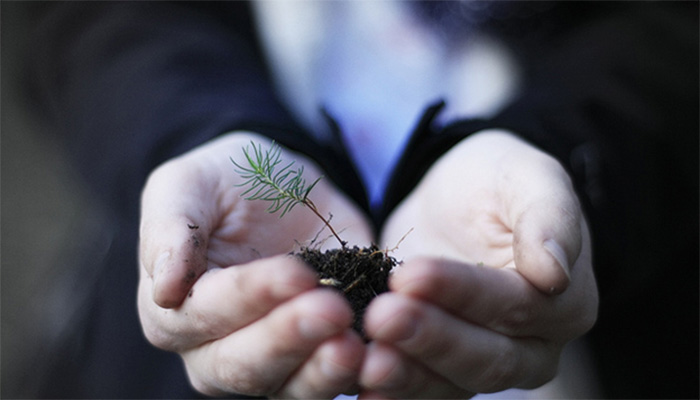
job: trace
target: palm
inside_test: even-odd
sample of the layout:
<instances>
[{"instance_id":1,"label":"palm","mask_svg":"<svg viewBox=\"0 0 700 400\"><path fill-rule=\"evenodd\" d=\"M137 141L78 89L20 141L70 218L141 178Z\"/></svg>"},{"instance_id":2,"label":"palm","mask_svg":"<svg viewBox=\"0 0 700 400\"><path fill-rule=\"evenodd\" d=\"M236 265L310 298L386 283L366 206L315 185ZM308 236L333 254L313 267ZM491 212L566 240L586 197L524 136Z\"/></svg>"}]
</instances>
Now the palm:
<instances>
[{"instance_id":1,"label":"palm","mask_svg":"<svg viewBox=\"0 0 700 400\"><path fill-rule=\"evenodd\" d=\"M398 249L398 256L405 258L421 255L452 258L459 261L496 267L524 267L532 262L523 262L525 257L541 260L548 256L541 255L542 244L549 238L562 237L569 238L563 244L569 257L578 255L581 248L581 218L580 210L569 179L562 167L552 158L513 136L502 132L490 132L475 135L461 142L437 162L405 201L391 215L383 233L384 243L391 245L410 229L415 228ZM577 258L568 260L572 265Z\"/></svg>"},{"instance_id":2,"label":"palm","mask_svg":"<svg viewBox=\"0 0 700 400\"><path fill-rule=\"evenodd\" d=\"M239 186L247 180L237 174L230 159L244 160L243 149L253 141L269 146L269 142L256 135L238 133L209 143L165 164L153 173L144 192L142 208L145 216L142 221L142 247L157 249L161 246L149 246L149 240L165 243L181 243L185 245L174 250L185 263L177 266L187 271L171 274L172 283L165 285L164 296L176 302L189 286L179 286L178 273L197 276L211 268L223 268L274 255L289 253L301 244L309 244L316 236L326 247L339 246L333 239L327 240L330 233L324 229L324 223L303 206L297 206L282 218L266 211L270 204L264 201L247 201L241 196L247 188ZM364 245L371 241L371 231L366 218L352 202L326 180L321 180L311 194L321 216L333 214L333 224L348 243ZM320 170L307 159L290 152L283 152L283 158L306 167L305 175L314 180L320 176ZM154 254L145 258L156 260L160 254Z\"/></svg>"},{"instance_id":3,"label":"palm","mask_svg":"<svg viewBox=\"0 0 700 400\"><path fill-rule=\"evenodd\" d=\"M311 209L305 204L299 202L296 207L284 207L285 202L278 208L271 207L270 198L275 198L277 194L266 197L248 195L257 191L257 186L250 192L249 177L236 172L224 153L212 164L210 156L202 155L202 159L210 163L211 171L204 171L201 179L214 179L220 183L208 198L217 200L209 206L216 210L213 216L219 220L211 234L209 246L209 260L219 266L227 266L257 258L275 255L291 251L295 247L317 240L327 247L341 245L334 239L326 240L330 234L329 230L324 230L325 224L323 220L315 217ZM320 180L320 171L314 166L295 157L295 162L304 163L307 168L305 176L319 181L318 187L314 187L314 204L320 213L329 216L334 212L335 224L345 230L344 234L356 241L367 241L367 224L356 208L352 207L329 183ZM286 153L285 158L292 158L292 154ZM232 152L241 153L237 148ZM301 178L301 170L297 175Z\"/></svg>"},{"instance_id":4,"label":"palm","mask_svg":"<svg viewBox=\"0 0 700 400\"><path fill-rule=\"evenodd\" d=\"M501 267L513 264L513 226L507 217L507 211L503 207L504 194L497 191L499 187L494 185L496 172L501 170L501 165L495 168L485 165L486 157L483 152L476 152L466 147L460 156L443 159L432 168L409 198L394 212L384 230L384 241L391 244L402 232L414 227L413 233L409 234L398 250L402 256L409 257L420 255L441 256L472 263L482 263L490 266Z\"/></svg>"},{"instance_id":5,"label":"palm","mask_svg":"<svg viewBox=\"0 0 700 400\"><path fill-rule=\"evenodd\" d=\"M332 237L322 221L315 217L311 211L304 206L297 206L282 218L277 214L270 214L267 210L268 204L261 200L247 201L241 198L242 189L233 187L221 196L231 200L221 204L217 227L211 233L208 252L208 259L214 266L223 267L247 262L258 258L287 253L302 245L309 245L314 239L325 246L339 246L338 242ZM334 212L333 223L343 230L343 238L368 241L367 226L360 214L346 210ZM329 201L320 198L317 205L322 209L329 209Z\"/></svg>"},{"instance_id":6,"label":"palm","mask_svg":"<svg viewBox=\"0 0 700 400\"><path fill-rule=\"evenodd\" d=\"M502 210L486 206L497 203L492 200L496 195L492 193L479 193L466 187L463 194L457 201L429 196L411 198L396 211L385 228L384 239L387 244L395 243L402 233L414 228L397 250L399 255L404 258L422 255L444 257L471 263L481 263L499 268L513 263L512 245L513 241L512 227L504 221ZM469 179L462 175L460 179Z\"/></svg>"}]
</instances>

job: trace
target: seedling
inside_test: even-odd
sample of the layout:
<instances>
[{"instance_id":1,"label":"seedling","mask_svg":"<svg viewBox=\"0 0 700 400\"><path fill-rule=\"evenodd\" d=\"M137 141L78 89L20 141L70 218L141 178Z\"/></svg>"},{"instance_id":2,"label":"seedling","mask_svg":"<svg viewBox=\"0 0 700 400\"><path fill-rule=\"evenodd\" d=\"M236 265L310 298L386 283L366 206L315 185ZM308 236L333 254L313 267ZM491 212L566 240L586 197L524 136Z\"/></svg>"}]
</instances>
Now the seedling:
<instances>
[{"instance_id":1,"label":"seedling","mask_svg":"<svg viewBox=\"0 0 700 400\"><path fill-rule=\"evenodd\" d=\"M269 150L263 151L261 145L256 146L251 142L254 153L252 157L247 148L243 150L248 163L248 167L238 164L235 160L231 159L241 177L248 180L237 186L251 186L241 195L247 200L264 200L272 203L266 210L272 214L282 210L280 218L290 211L298 204L302 204L312 211L329 229L344 249L347 243L341 239L329 222L318 210L316 206L308 196L311 191L322 178L318 178L311 184L307 186L306 181L303 177L303 165L295 170L291 167L295 164L294 160L280 169L275 169L282 163L281 156L281 148L273 142Z\"/></svg>"},{"instance_id":2,"label":"seedling","mask_svg":"<svg viewBox=\"0 0 700 400\"><path fill-rule=\"evenodd\" d=\"M296 255L316 270L320 286L334 288L343 294L349 301L355 314L353 328L363 335L362 320L364 311L371 300L379 294L388 291L388 277L391 270L398 262L388 255L389 251L382 251L375 245L363 248L356 246L349 248L346 241L342 240L330 223L330 219L323 216L309 197L312 190L322 178L318 178L309 185L303 177L303 165L295 169L293 161L285 165L281 159L282 149L273 142L272 146L264 151L261 145L251 143L252 153L249 146L243 150L247 165L243 165L231 159L238 173L245 181L237 186L248 187L241 195L247 200L253 201L258 200L270 202L267 211L271 213L281 212L280 219L299 204L307 208L321 220L340 244L342 248L325 251L304 247Z\"/></svg>"}]
</instances>

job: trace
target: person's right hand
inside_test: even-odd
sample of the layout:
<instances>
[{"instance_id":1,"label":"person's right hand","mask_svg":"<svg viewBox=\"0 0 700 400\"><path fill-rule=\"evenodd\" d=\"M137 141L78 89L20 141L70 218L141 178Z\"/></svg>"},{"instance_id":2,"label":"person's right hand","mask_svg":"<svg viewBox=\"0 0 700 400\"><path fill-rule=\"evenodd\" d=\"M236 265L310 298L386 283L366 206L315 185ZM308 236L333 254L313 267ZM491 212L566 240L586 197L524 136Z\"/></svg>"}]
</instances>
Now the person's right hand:
<instances>
[{"instance_id":1,"label":"person's right hand","mask_svg":"<svg viewBox=\"0 0 700 400\"><path fill-rule=\"evenodd\" d=\"M212 141L162 165L151 174L143 191L139 249L140 277L138 296L139 313L145 336L157 347L178 353L183 357L190 381L197 390L209 395L221 395L230 392L288 398L331 398L343 392L354 390L364 354L364 343L351 328L352 312L343 297L329 290L318 289L315 272L288 254L300 243L308 242L323 229L323 223L301 204L282 218L266 212L269 202L247 201L239 196L246 188L236 186L244 181L236 172L229 158L245 163L242 150L253 141L269 148L268 140L249 133L233 133ZM322 215L333 213L332 223L344 240L361 245L370 244L371 231L366 218L352 202L326 180L321 180L310 195ZM285 150L281 159L305 166L305 179L310 182L320 175L319 169L307 159ZM324 246L338 246L333 237L326 239ZM329 235L327 228L319 237Z\"/></svg>"}]
</instances>

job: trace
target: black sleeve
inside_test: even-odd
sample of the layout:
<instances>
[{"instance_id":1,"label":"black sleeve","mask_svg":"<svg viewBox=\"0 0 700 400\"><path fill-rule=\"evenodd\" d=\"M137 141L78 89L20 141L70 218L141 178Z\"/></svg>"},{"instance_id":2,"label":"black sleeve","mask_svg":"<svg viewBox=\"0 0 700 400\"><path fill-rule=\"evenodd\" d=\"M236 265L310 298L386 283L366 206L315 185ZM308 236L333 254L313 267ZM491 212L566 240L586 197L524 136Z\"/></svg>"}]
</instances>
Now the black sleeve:
<instances>
[{"instance_id":1,"label":"black sleeve","mask_svg":"<svg viewBox=\"0 0 700 400\"><path fill-rule=\"evenodd\" d=\"M445 127L435 127L431 122L441 105L429 109L414 135L388 190L385 216L411 190L435 160L457 142L475 132L489 128L507 128L557 158L572 176L592 227L596 271L602 300L599 320L591 335L599 361L601 380L610 397L695 398L698 392L698 133L698 2L574 2L557 5L572 15L579 15L536 44L530 43L524 58L525 72L523 88L515 100L493 119L457 121Z\"/></svg>"},{"instance_id":2,"label":"black sleeve","mask_svg":"<svg viewBox=\"0 0 700 400\"><path fill-rule=\"evenodd\" d=\"M316 143L301 129L276 97L258 48L248 2L128 2L73 2L43 5L39 11L40 16L31 65L35 100L65 142L79 170L96 193L114 209L125 215L136 215L138 196L147 175L158 164L216 136L232 130L250 130L267 136L317 159L336 182L361 204L365 197L352 169L335 167L344 164L345 151L337 144Z\"/></svg>"}]
</instances>

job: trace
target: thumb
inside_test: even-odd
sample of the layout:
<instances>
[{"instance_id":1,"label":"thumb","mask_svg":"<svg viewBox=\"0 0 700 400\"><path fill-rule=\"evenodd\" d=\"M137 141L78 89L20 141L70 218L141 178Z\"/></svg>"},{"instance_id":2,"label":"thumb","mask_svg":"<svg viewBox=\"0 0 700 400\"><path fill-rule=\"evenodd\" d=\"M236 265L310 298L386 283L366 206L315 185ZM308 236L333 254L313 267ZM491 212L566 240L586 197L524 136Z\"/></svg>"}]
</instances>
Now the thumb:
<instances>
[{"instance_id":1,"label":"thumb","mask_svg":"<svg viewBox=\"0 0 700 400\"><path fill-rule=\"evenodd\" d=\"M180 184L193 181L184 178L178 168L168 165L157 170L152 174L143 192L139 247L140 263L144 271L153 278L153 288L152 293L154 302L163 308L173 308L180 305L197 279L207 268L207 253L211 220L203 210L207 208L200 194L207 191L196 184Z\"/></svg>"},{"instance_id":2,"label":"thumb","mask_svg":"<svg viewBox=\"0 0 700 400\"><path fill-rule=\"evenodd\" d=\"M550 198L546 200L538 201L524 211L517 220L514 229L513 245L515 265L517 270L532 284L539 290L545 293L558 294L564 292L570 283L571 269L581 252L582 242L581 224L582 214L577 201L571 198L564 201Z\"/></svg>"},{"instance_id":3,"label":"thumb","mask_svg":"<svg viewBox=\"0 0 700 400\"><path fill-rule=\"evenodd\" d=\"M202 228L194 222L183 219L166 222L153 222L142 225L141 256L141 262L144 268L153 277L153 287L152 292L154 302L164 308L173 308L180 305L199 276L207 270L207 236Z\"/></svg>"}]
</instances>

